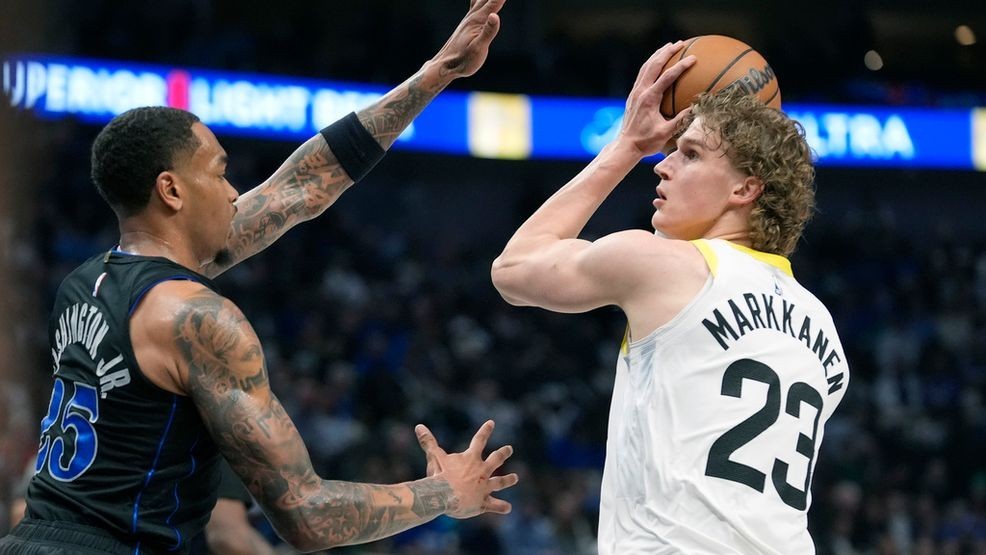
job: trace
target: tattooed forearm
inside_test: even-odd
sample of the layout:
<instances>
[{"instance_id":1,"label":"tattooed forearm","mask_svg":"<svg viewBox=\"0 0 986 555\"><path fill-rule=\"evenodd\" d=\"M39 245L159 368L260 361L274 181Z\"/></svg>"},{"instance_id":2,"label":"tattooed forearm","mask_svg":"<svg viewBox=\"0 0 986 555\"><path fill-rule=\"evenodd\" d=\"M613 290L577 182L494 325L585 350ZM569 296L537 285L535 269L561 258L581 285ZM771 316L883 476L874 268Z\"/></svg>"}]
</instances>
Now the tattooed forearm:
<instances>
[{"instance_id":1,"label":"tattooed forearm","mask_svg":"<svg viewBox=\"0 0 986 555\"><path fill-rule=\"evenodd\" d=\"M321 135L316 135L300 146L266 182L241 196L237 203L238 210L232 224L232 234L226 250L230 255L200 267L200 273L213 277L268 247L289 229L322 213L353 183ZM444 88L451 79L443 65L428 64L410 79L356 114L362 124L384 149L388 149L419 114Z\"/></svg>"},{"instance_id":2,"label":"tattooed forearm","mask_svg":"<svg viewBox=\"0 0 986 555\"><path fill-rule=\"evenodd\" d=\"M269 389L266 368L259 340L241 312L230 301L208 291L184 299L174 321L174 340L180 356L180 362L187 370L187 389L215 443L264 509L279 532L294 545L303 549L322 549L334 546L366 542L389 536L437 517L455 502L448 482L435 477L398 485L376 485L321 480L314 471L306 448L296 428L281 404Z\"/></svg>"},{"instance_id":3,"label":"tattooed forearm","mask_svg":"<svg viewBox=\"0 0 986 555\"><path fill-rule=\"evenodd\" d=\"M387 537L430 520L444 513L451 490L446 482L435 479L427 479L402 485L391 486L332 481L323 482L321 491L316 495L309 497L310 503L301 508L313 515L328 515L325 519L311 518L307 520L321 522L322 526L308 529L313 544L349 545L368 542ZM406 498L412 498L409 506ZM423 495L426 501L421 501Z\"/></svg>"},{"instance_id":4,"label":"tattooed forearm","mask_svg":"<svg viewBox=\"0 0 986 555\"><path fill-rule=\"evenodd\" d=\"M232 234L226 249L230 255L224 263L209 263L200 269L201 273L213 277L268 247L292 227L319 215L339 197L353 183L320 135L315 136L300 146L267 181L240 197L237 202L237 212L232 223Z\"/></svg>"},{"instance_id":5,"label":"tattooed forearm","mask_svg":"<svg viewBox=\"0 0 986 555\"><path fill-rule=\"evenodd\" d=\"M414 495L415 487L423 487L420 482L435 481L427 479L407 484L391 486L332 481L325 481L319 493L309 497L309 503L300 510L323 516L309 521L318 521L317 525L305 530L309 537L304 540L313 545L349 545L368 542L387 537L428 521L443 513L445 506L436 503L423 514L410 510L406 499Z\"/></svg>"},{"instance_id":6,"label":"tattooed forearm","mask_svg":"<svg viewBox=\"0 0 986 555\"><path fill-rule=\"evenodd\" d=\"M426 72L421 72L380 100L357 113L362 124L377 140L384 149L389 148L397 138L436 96L443 89L445 85L429 84Z\"/></svg>"}]
</instances>

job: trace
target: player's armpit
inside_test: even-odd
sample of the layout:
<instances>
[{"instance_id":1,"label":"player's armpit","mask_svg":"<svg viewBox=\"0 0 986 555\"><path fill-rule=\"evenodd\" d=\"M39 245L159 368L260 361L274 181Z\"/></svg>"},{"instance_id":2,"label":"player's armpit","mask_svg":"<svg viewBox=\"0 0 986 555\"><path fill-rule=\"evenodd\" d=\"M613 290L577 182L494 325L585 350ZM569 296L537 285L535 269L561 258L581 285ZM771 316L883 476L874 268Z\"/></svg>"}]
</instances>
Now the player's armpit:
<instances>
[{"instance_id":1,"label":"player's armpit","mask_svg":"<svg viewBox=\"0 0 986 555\"><path fill-rule=\"evenodd\" d=\"M270 389L261 345L252 327L234 304L211 291L203 290L187 297L174 317L174 340L186 386L215 442L261 506L281 536L300 549L311 550L370 541L391 535L427 521L444 512L454 500L448 482L438 477L395 485L378 485L324 481L313 470L307 450L294 424Z\"/></svg>"}]
</instances>

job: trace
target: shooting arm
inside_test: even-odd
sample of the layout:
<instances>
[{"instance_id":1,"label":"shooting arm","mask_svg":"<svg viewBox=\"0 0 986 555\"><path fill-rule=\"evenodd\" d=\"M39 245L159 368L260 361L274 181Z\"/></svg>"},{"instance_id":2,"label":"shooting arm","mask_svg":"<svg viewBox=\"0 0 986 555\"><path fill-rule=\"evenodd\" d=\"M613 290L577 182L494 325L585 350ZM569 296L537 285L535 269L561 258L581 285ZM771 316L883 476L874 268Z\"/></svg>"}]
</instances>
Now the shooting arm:
<instances>
[{"instance_id":1,"label":"shooting arm","mask_svg":"<svg viewBox=\"0 0 986 555\"><path fill-rule=\"evenodd\" d=\"M615 290L607 285L606 269L619 262L619 256L626 255L626 234L616 234L593 243L577 238L585 225L605 199L640 159L639 154L614 143L607 146L592 163L552 196L516 231L492 266L492 281L504 299L513 304L538 306L562 312L580 312L615 302L609 295Z\"/></svg>"}]
</instances>

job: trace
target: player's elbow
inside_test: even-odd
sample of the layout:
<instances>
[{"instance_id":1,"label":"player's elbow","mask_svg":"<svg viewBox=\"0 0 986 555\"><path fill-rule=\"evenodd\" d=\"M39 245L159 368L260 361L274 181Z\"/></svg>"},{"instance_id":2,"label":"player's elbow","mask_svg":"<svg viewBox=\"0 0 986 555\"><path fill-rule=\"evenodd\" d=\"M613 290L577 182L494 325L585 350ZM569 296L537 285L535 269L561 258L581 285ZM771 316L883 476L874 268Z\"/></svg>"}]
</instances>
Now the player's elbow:
<instances>
[{"instance_id":1,"label":"player's elbow","mask_svg":"<svg viewBox=\"0 0 986 555\"><path fill-rule=\"evenodd\" d=\"M504 300L508 303L514 306L523 306L527 304L523 301L522 276L522 270L518 264L507 262L502 254L494 260L491 269L491 280L494 286Z\"/></svg>"}]
</instances>

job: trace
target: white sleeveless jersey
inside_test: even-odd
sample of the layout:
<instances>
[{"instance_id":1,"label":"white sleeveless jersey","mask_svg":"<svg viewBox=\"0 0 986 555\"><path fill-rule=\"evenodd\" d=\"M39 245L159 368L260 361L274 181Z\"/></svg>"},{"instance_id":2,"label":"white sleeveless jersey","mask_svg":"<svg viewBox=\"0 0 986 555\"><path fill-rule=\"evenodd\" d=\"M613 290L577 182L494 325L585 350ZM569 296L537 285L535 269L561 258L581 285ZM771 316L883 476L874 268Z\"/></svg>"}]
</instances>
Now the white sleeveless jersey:
<instances>
[{"instance_id":1,"label":"white sleeveless jersey","mask_svg":"<svg viewBox=\"0 0 986 555\"><path fill-rule=\"evenodd\" d=\"M601 555L664 554L812 554L815 548L807 527L807 512L811 502L810 484L825 424L843 396L850 376L844 353L828 310L792 277L789 260L719 240L694 240L712 271L704 289L678 315L646 337L624 345L620 353L611 408L600 508L599 551Z\"/></svg>"}]
</instances>

